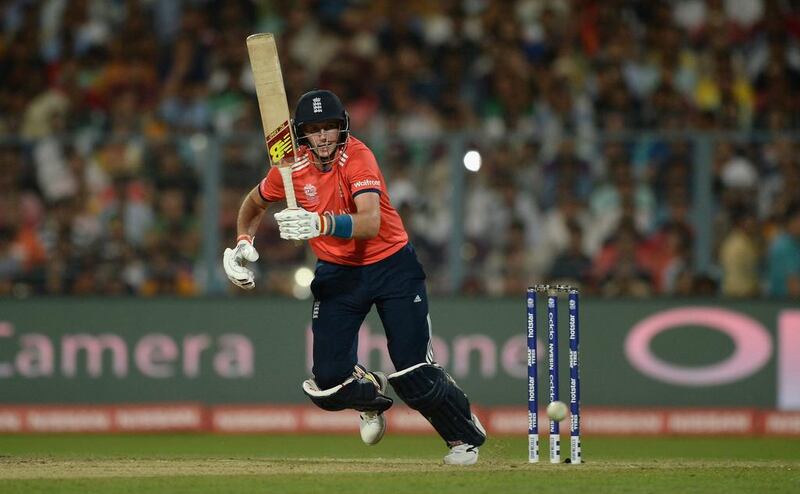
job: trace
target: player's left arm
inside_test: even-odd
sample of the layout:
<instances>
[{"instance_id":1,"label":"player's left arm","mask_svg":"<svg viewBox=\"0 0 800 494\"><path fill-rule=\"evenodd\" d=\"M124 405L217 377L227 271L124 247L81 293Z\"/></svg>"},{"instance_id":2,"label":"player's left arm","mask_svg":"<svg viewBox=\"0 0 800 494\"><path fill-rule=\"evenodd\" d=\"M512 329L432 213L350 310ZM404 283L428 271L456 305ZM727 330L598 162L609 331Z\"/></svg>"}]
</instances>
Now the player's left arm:
<instances>
[{"instance_id":1,"label":"player's left arm","mask_svg":"<svg viewBox=\"0 0 800 494\"><path fill-rule=\"evenodd\" d=\"M348 239L369 239L377 236L380 228L380 196L378 192L370 190L359 194L354 198L356 213L336 215L329 212L321 214L314 212L307 211L301 208L287 208L273 215L278 223L281 238L289 240L307 240L323 235L328 235Z\"/></svg>"},{"instance_id":2,"label":"player's left arm","mask_svg":"<svg viewBox=\"0 0 800 494\"><path fill-rule=\"evenodd\" d=\"M278 224L281 238L292 240L308 240L323 234L346 239L369 239L378 236L381 223L380 203L381 185L383 180L372 152L363 152L349 166L347 178L355 207L355 212L348 214L335 214L329 211L321 214L300 209L286 209L274 215Z\"/></svg>"},{"instance_id":3,"label":"player's left arm","mask_svg":"<svg viewBox=\"0 0 800 494\"><path fill-rule=\"evenodd\" d=\"M378 192L369 191L359 194L354 197L356 212L350 215L352 218L352 238L359 239L368 239L376 237L380 229L381 220L380 205L380 196Z\"/></svg>"}]
</instances>

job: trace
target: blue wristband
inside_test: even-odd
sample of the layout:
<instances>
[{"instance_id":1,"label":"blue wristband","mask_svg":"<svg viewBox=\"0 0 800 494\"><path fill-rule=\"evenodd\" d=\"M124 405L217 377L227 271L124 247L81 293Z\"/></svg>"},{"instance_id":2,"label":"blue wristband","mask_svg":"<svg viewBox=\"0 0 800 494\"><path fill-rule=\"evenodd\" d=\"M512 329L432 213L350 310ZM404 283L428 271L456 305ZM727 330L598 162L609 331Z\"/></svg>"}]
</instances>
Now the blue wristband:
<instances>
[{"instance_id":1,"label":"blue wristband","mask_svg":"<svg viewBox=\"0 0 800 494\"><path fill-rule=\"evenodd\" d=\"M333 216L332 227L330 235L341 238L345 238L347 239L352 238L353 224L352 216L348 214L340 215Z\"/></svg>"}]
</instances>

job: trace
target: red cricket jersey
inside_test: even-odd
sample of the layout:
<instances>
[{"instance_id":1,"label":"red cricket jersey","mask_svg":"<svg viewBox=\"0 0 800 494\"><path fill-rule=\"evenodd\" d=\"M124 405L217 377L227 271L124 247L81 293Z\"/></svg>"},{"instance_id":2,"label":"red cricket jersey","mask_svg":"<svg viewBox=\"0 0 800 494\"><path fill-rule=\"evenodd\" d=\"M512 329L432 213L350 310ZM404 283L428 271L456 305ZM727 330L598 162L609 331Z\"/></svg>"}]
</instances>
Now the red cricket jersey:
<instances>
[{"instance_id":1,"label":"red cricket jersey","mask_svg":"<svg viewBox=\"0 0 800 494\"><path fill-rule=\"evenodd\" d=\"M335 215L356 213L354 198L358 194L367 192L380 193L380 228L376 237L369 239L345 239L332 236L320 236L310 240L311 247L319 259L337 264L353 266L369 265L384 259L400 250L409 241L400 216L392 205L388 196L384 179L372 152L364 143L350 136L336 163L328 171L322 172L314 165L312 152L304 145L298 152L299 161L292 166L292 180L298 205L306 210L320 213L331 212ZM279 170L271 168L259 186L260 195L267 201L272 202L286 199Z\"/></svg>"}]
</instances>

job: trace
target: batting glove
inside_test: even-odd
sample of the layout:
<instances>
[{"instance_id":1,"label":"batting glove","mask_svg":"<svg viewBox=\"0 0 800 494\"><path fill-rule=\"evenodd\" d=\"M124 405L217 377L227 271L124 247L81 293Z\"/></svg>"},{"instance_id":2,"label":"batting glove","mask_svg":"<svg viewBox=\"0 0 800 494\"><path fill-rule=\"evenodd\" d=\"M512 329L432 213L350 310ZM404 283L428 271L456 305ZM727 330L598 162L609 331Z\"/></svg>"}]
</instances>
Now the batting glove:
<instances>
[{"instance_id":1,"label":"batting glove","mask_svg":"<svg viewBox=\"0 0 800 494\"><path fill-rule=\"evenodd\" d=\"M226 274L231 282L242 289L249 290L254 289L254 272L246 267L248 262L254 262L258 260L259 256L250 239L241 238L234 249L226 248L223 257L223 264Z\"/></svg>"},{"instance_id":2,"label":"batting glove","mask_svg":"<svg viewBox=\"0 0 800 494\"><path fill-rule=\"evenodd\" d=\"M319 214L307 211L301 208L287 208L275 214L274 216L278 224L281 238L289 240L307 240L317 237L323 233L323 220Z\"/></svg>"}]
</instances>

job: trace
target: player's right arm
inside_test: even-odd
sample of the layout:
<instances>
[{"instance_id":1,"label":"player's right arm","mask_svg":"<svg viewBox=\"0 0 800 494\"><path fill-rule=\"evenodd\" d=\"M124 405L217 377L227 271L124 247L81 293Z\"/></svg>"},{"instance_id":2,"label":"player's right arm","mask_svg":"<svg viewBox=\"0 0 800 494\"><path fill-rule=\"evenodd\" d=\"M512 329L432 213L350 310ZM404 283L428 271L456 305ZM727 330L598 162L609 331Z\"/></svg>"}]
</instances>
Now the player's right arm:
<instances>
[{"instance_id":1,"label":"player's right arm","mask_svg":"<svg viewBox=\"0 0 800 494\"><path fill-rule=\"evenodd\" d=\"M223 265L227 276L233 284L247 290L254 288L255 284L253 271L247 267L247 263L258 261L259 255L253 244L254 235L269 203L261 196L258 185L247 194L240 207L237 219L237 243L234 249L226 248L223 255Z\"/></svg>"},{"instance_id":2,"label":"player's right arm","mask_svg":"<svg viewBox=\"0 0 800 494\"><path fill-rule=\"evenodd\" d=\"M282 176L276 167L271 167L267 174L258 185L251 190L244 199L240 207L237 219L237 243L234 249L226 248L223 258L223 264L227 275L231 282L243 289L251 290L255 286L253 272L247 268L247 263L257 261L259 256L253 245L254 237L268 205L273 202L283 201L286 197Z\"/></svg>"},{"instance_id":3,"label":"player's right arm","mask_svg":"<svg viewBox=\"0 0 800 494\"><path fill-rule=\"evenodd\" d=\"M263 216L269 203L261 195L259 191L259 186L255 186L247 195L244 199L240 208L237 219L237 241L245 238L251 242L251 244Z\"/></svg>"}]
</instances>

